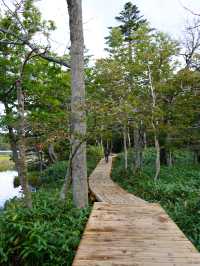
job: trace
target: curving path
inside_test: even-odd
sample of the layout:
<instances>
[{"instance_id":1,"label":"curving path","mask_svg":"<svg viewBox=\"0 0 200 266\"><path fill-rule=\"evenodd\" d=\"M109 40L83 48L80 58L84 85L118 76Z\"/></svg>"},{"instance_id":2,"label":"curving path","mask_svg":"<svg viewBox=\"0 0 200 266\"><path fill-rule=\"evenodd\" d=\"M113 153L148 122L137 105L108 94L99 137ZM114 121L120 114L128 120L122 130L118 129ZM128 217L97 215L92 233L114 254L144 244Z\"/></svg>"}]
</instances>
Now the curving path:
<instances>
[{"instance_id":1,"label":"curving path","mask_svg":"<svg viewBox=\"0 0 200 266\"><path fill-rule=\"evenodd\" d=\"M112 164L112 158L111 157L108 164L102 159L89 178L89 185L92 192L99 202L95 203L73 263L73 266L151 266L171 266L200 265L200 254L177 226L160 206L159 204L151 204L133 195L126 192L110 179L110 175Z\"/></svg>"}]
</instances>

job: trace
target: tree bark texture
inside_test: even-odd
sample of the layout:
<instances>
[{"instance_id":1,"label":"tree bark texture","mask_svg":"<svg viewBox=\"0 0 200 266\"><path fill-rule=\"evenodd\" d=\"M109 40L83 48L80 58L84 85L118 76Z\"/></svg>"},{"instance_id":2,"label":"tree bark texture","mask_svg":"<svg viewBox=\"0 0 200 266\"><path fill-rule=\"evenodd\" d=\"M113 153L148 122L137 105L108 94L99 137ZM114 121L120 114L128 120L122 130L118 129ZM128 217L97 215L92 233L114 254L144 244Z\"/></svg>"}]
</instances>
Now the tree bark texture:
<instances>
[{"instance_id":1,"label":"tree bark texture","mask_svg":"<svg viewBox=\"0 0 200 266\"><path fill-rule=\"evenodd\" d=\"M73 199L75 206L79 208L84 208L88 206L88 187L87 176L86 153L86 142L82 142L86 135L86 114L84 109L85 107L85 94L84 71L84 40L83 33L82 10L82 0L67 0L69 16L71 47L70 51L71 55L71 76L72 82L71 111L71 127L72 133L71 137L72 149L72 155L78 145L79 147L75 155L72 160L72 177ZM82 144L79 146L80 142Z\"/></svg>"},{"instance_id":2,"label":"tree bark texture","mask_svg":"<svg viewBox=\"0 0 200 266\"><path fill-rule=\"evenodd\" d=\"M32 202L31 193L29 189L28 181L27 176L26 153L26 147L25 126L25 120L24 101L24 97L23 93L21 80L17 80L16 83L17 92L18 112L19 119L18 120L18 148L19 152L18 157L18 172L21 186L23 191L26 207L31 208L32 208Z\"/></svg>"}]
</instances>

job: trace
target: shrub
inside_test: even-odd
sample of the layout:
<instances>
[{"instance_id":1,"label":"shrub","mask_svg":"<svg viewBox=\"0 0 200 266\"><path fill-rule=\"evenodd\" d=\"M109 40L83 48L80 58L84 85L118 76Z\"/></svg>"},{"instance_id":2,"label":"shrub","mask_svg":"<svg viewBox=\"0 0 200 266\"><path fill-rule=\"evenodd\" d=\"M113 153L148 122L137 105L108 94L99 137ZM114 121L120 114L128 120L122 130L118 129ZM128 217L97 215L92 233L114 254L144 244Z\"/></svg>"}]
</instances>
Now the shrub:
<instances>
[{"instance_id":1,"label":"shrub","mask_svg":"<svg viewBox=\"0 0 200 266\"><path fill-rule=\"evenodd\" d=\"M43 184L48 184L54 182L59 182L60 180L64 180L65 175L67 171L67 161L59 161L53 164L43 171L40 177L42 185Z\"/></svg>"},{"instance_id":2,"label":"shrub","mask_svg":"<svg viewBox=\"0 0 200 266\"><path fill-rule=\"evenodd\" d=\"M102 147L98 146L89 146L88 144L87 151L87 162L88 176L89 176L96 166L99 161L103 156L103 152Z\"/></svg>"},{"instance_id":3,"label":"shrub","mask_svg":"<svg viewBox=\"0 0 200 266\"><path fill-rule=\"evenodd\" d=\"M65 206L58 199L58 191L52 189L48 191L42 189L33 195L33 209L29 209L23 208L22 202L14 200L7 204L6 210L0 214L0 225L1 229L0 236L0 261L1 265L25 265L29 266L50 265L71 265L74 255L79 243L80 239L82 233L89 214L89 208L85 210L80 210L73 208L71 199Z\"/></svg>"},{"instance_id":4,"label":"shrub","mask_svg":"<svg viewBox=\"0 0 200 266\"><path fill-rule=\"evenodd\" d=\"M67 161L59 161L51 165L41 173L39 172L33 171L28 173L28 176L29 184L33 186L34 187L38 187L42 185L55 183L60 184L62 183L66 174L68 165ZM93 170L96 166L96 165L103 155L102 149L99 147L92 146L88 146L87 153L87 163L88 175L90 175ZM20 182L18 177L17 176L14 180L14 187L20 186Z\"/></svg>"}]
</instances>

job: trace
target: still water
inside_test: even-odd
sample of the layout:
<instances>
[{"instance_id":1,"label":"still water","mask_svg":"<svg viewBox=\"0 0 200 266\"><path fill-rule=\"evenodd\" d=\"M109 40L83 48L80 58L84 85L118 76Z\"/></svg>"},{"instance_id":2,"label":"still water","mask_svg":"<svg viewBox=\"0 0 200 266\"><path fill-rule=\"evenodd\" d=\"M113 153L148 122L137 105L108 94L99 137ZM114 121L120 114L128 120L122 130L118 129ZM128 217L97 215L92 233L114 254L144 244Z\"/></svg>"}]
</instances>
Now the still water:
<instances>
[{"instance_id":1,"label":"still water","mask_svg":"<svg viewBox=\"0 0 200 266\"><path fill-rule=\"evenodd\" d=\"M5 204L6 200L10 199L16 196L20 196L20 193L21 187L14 188L13 183L14 179L17 174L17 172L15 171L3 171L5 172L0 172L0 208L3 208L4 204Z\"/></svg>"}]
</instances>

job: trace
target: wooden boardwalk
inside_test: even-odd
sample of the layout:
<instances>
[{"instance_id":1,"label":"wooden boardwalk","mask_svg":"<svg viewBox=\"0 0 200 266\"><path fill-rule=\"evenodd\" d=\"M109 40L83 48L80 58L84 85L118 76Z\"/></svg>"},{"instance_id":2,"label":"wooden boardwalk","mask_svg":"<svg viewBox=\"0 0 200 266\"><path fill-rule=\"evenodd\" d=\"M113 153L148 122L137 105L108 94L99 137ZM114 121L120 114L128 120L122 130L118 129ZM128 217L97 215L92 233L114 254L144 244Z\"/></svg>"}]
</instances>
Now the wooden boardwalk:
<instances>
[{"instance_id":1,"label":"wooden boardwalk","mask_svg":"<svg viewBox=\"0 0 200 266\"><path fill-rule=\"evenodd\" d=\"M171 266L200 265L200 255L190 241L186 238L182 232L161 207L159 204L151 204L126 192L110 179L110 175L112 164L111 158L107 165L102 159L90 177L89 182L90 188L92 192L100 202L95 203L73 263L73 266L154 266Z\"/></svg>"}]
</instances>

